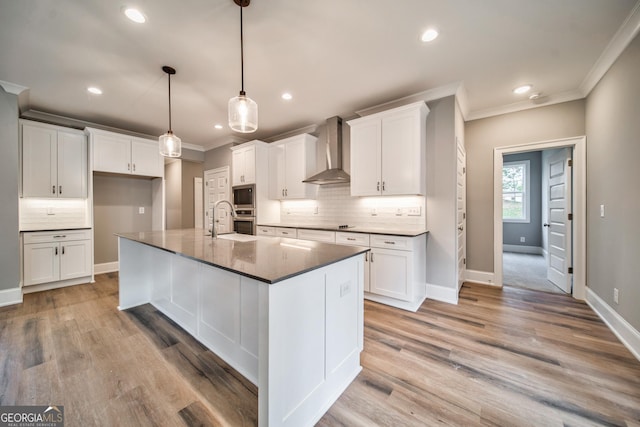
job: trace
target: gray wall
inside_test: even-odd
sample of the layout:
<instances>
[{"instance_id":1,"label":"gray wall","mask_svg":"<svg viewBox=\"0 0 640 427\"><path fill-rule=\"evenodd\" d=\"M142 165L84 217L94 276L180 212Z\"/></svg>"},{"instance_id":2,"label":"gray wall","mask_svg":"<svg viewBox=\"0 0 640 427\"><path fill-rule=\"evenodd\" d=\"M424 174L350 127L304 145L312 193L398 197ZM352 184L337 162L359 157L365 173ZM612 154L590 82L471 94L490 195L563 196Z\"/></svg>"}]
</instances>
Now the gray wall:
<instances>
[{"instance_id":1,"label":"gray wall","mask_svg":"<svg viewBox=\"0 0 640 427\"><path fill-rule=\"evenodd\" d=\"M0 85L0 144L2 151L0 158L0 219L0 273L0 290L15 288L20 286L20 257L18 207L18 190L19 164L18 149L19 145L18 134L18 99L17 95L6 93Z\"/></svg>"},{"instance_id":2,"label":"gray wall","mask_svg":"<svg viewBox=\"0 0 640 427\"><path fill-rule=\"evenodd\" d=\"M579 100L543 107L467 122L465 129L465 138L467 153L467 269L493 273L493 246L493 152L495 147L503 147L584 135L585 131L585 100Z\"/></svg>"},{"instance_id":3,"label":"gray wall","mask_svg":"<svg viewBox=\"0 0 640 427\"><path fill-rule=\"evenodd\" d=\"M232 163L232 153L230 147L234 145L230 143L225 145L205 152L205 157L203 169L205 171L222 167L227 166L231 169Z\"/></svg>"},{"instance_id":4,"label":"gray wall","mask_svg":"<svg viewBox=\"0 0 640 427\"><path fill-rule=\"evenodd\" d=\"M151 180L142 178L135 178L112 175L102 175L94 174L93 180L94 196L93 203L94 213L94 259L95 264L118 262L117 239L113 233L125 232L148 231L152 229L151 209L152 205L152 195ZM138 214L138 207L145 207L145 214Z\"/></svg>"},{"instance_id":5,"label":"gray wall","mask_svg":"<svg viewBox=\"0 0 640 427\"><path fill-rule=\"evenodd\" d=\"M181 185L182 189L182 228L194 228L195 224L194 211L194 177L203 177L203 164L189 161L182 160L182 175L181 177L182 181Z\"/></svg>"},{"instance_id":6,"label":"gray wall","mask_svg":"<svg viewBox=\"0 0 640 427\"><path fill-rule=\"evenodd\" d=\"M182 150L182 154L180 158L181 160L193 162L197 162L201 163L204 162L205 156L205 155L204 151L200 151L187 149L183 148Z\"/></svg>"},{"instance_id":7,"label":"gray wall","mask_svg":"<svg viewBox=\"0 0 640 427\"><path fill-rule=\"evenodd\" d=\"M636 37L614 64L588 97L586 105L587 137L587 286L636 329L640 331L640 286L638 282L640 271L638 238L640 234L640 199L638 189L640 181L640 121L638 115L640 111L640 38ZM619 306L613 302L613 288L619 288ZM600 218L599 209L600 204L605 204L605 218Z\"/></svg>"},{"instance_id":8,"label":"gray wall","mask_svg":"<svg viewBox=\"0 0 640 427\"><path fill-rule=\"evenodd\" d=\"M541 215L542 211L541 166L541 151L535 152L521 153L503 156L503 162L508 162L530 160L530 223L519 223L503 222L503 244L512 245L542 247L542 226ZM520 243L520 237L525 237L525 243Z\"/></svg>"},{"instance_id":9,"label":"gray wall","mask_svg":"<svg viewBox=\"0 0 640 427\"><path fill-rule=\"evenodd\" d=\"M182 188L181 184L182 170L182 163L178 158L165 163L165 197L166 219L166 229L178 229L182 228L182 197L181 192Z\"/></svg>"}]
</instances>

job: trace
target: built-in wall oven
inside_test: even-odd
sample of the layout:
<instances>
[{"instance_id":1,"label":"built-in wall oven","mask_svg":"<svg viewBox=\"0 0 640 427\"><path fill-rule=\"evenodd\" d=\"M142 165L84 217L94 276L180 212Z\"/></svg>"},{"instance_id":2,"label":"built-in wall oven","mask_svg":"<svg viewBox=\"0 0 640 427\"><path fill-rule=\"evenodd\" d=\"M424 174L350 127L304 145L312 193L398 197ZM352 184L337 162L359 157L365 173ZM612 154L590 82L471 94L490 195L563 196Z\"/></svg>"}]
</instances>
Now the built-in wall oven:
<instances>
[{"instance_id":1,"label":"built-in wall oven","mask_svg":"<svg viewBox=\"0 0 640 427\"><path fill-rule=\"evenodd\" d=\"M255 235L256 233L256 219L255 192L255 185L243 185L241 186L236 186L232 188L233 198L233 202L236 213L236 217L233 218L233 228L236 233Z\"/></svg>"}]
</instances>

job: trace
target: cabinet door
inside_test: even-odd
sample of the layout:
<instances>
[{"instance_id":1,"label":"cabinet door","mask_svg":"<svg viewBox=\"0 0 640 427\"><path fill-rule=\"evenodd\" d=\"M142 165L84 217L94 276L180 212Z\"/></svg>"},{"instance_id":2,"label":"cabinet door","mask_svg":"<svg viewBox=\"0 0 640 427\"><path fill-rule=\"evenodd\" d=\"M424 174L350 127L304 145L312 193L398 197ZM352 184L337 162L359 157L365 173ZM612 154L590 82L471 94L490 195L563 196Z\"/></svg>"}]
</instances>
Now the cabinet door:
<instances>
[{"instance_id":1,"label":"cabinet door","mask_svg":"<svg viewBox=\"0 0 640 427\"><path fill-rule=\"evenodd\" d=\"M351 126L351 196L373 196L381 194L381 121L378 119L371 120L356 124Z\"/></svg>"},{"instance_id":2,"label":"cabinet door","mask_svg":"<svg viewBox=\"0 0 640 427\"><path fill-rule=\"evenodd\" d=\"M289 142L285 146L285 165L284 169L285 177L285 198L289 199L298 198L307 198L306 187L311 184L306 184L302 182L306 177L306 166L307 162L306 157L307 153L305 140Z\"/></svg>"},{"instance_id":3,"label":"cabinet door","mask_svg":"<svg viewBox=\"0 0 640 427\"><path fill-rule=\"evenodd\" d=\"M23 197L57 197L57 131L53 129L48 129L36 126L31 126L24 124L22 128L22 175Z\"/></svg>"},{"instance_id":4,"label":"cabinet door","mask_svg":"<svg viewBox=\"0 0 640 427\"><path fill-rule=\"evenodd\" d=\"M60 263L60 280L64 280L91 275L91 240L81 240L79 241L71 241L60 243L59 255Z\"/></svg>"},{"instance_id":5,"label":"cabinet door","mask_svg":"<svg viewBox=\"0 0 640 427\"><path fill-rule=\"evenodd\" d=\"M87 149L86 136L79 134L62 132L58 132L57 144L58 174L58 197L67 198L87 198Z\"/></svg>"},{"instance_id":6,"label":"cabinet door","mask_svg":"<svg viewBox=\"0 0 640 427\"><path fill-rule=\"evenodd\" d=\"M59 268L60 264L59 259L59 244L51 242L49 243L24 244L24 286L40 284L59 280L60 274Z\"/></svg>"},{"instance_id":7,"label":"cabinet door","mask_svg":"<svg viewBox=\"0 0 640 427\"><path fill-rule=\"evenodd\" d=\"M131 137L119 135L95 134L93 141L93 155L94 171L118 173L131 173Z\"/></svg>"},{"instance_id":8,"label":"cabinet door","mask_svg":"<svg viewBox=\"0 0 640 427\"><path fill-rule=\"evenodd\" d=\"M411 274L412 268L412 252L372 248L370 255L370 292L406 301L412 301L413 296L412 291L413 286Z\"/></svg>"},{"instance_id":9,"label":"cabinet door","mask_svg":"<svg viewBox=\"0 0 640 427\"><path fill-rule=\"evenodd\" d=\"M243 151L244 155L244 165L243 184L255 184L255 180L256 158L256 149L253 145L252 147L248 147Z\"/></svg>"},{"instance_id":10,"label":"cabinet door","mask_svg":"<svg viewBox=\"0 0 640 427\"><path fill-rule=\"evenodd\" d=\"M159 153L159 149L158 144L152 141L132 139L131 144L131 174L154 177L164 177L164 162L162 157Z\"/></svg>"},{"instance_id":11,"label":"cabinet door","mask_svg":"<svg viewBox=\"0 0 640 427\"><path fill-rule=\"evenodd\" d=\"M381 170L382 182L382 195L421 194L421 159L420 116L419 111L405 111L382 119L382 166Z\"/></svg>"},{"instance_id":12,"label":"cabinet door","mask_svg":"<svg viewBox=\"0 0 640 427\"><path fill-rule=\"evenodd\" d=\"M370 258L371 254L370 252L365 254L364 270L363 279L364 285L363 287L365 292L370 292Z\"/></svg>"},{"instance_id":13,"label":"cabinet door","mask_svg":"<svg viewBox=\"0 0 640 427\"><path fill-rule=\"evenodd\" d=\"M269 183L269 198L278 200L285 198L285 150L283 145L269 147L269 172L270 176Z\"/></svg>"},{"instance_id":14,"label":"cabinet door","mask_svg":"<svg viewBox=\"0 0 640 427\"><path fill-rule=\"evenodd\" d=\"M245 158L243 150L236 150L232 152L232 185L234 186L243 184L243 178L245 167Z\"/></svg>"}]
</instances>

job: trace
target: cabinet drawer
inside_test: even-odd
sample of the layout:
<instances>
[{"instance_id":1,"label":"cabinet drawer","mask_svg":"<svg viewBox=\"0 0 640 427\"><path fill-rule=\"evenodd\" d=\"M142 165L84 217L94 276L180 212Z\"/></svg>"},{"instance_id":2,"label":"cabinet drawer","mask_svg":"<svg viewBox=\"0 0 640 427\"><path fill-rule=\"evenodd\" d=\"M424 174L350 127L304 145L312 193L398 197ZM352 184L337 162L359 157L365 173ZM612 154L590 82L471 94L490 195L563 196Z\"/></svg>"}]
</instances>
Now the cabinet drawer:
<instances>
[{"instance_id":1,"label":"cabinet drawer","mask_svg":"<svg viewBox=\"0 0 640 427\"><path fill-rule=\"evenodd\" d=\"M256 229L256 233L257 235L270 236L276 236L276 231L275 227L261 226L257 226Z\"/></svg>"},{"instance_id":2,"label":"cabinet drawer","mask_svg":"<svg viewBox=\"0 0 640 427\"><path fill-rule=\"evenodd\" d=\"M297 229L297 238L307 240L317 241L329 243L335 243L335 232L331 231L321 230Z\"/></svg>"},{"instance_id":3,"label":"cabinet drawer","mask_svg":"<svg viewBox=\"0 0 640 427\"><path fill-rule=\"evenodd\" d=\"M276 236L283 237L293 238L297 238L297 228L292 228L279 227L275 228Z\"/></svg>"},{"instance_id":4,"label":"cabinet drawer","mask_svg":"<svg viewBox=\"0 0 640 427\"><path fill-rule=\"evenodd\" d=\"M385 235L371 235L370 242L370 247L403 250L413 250L411 237Z\"/></svg>"},{"instance_id":5,"label":"cabinet drawer","mask_svg":"<svg viewBox=\"0 0 640 427\"><path fill-rule=\"evenodd\" d=\"M336 235L336 243L345 245L366 246L370 246L370 238L369 234L363 233L337 232Z\"/></svg>"},{"instance_id":6,"label":"cabinet drawer","mask_svg":"<svg viewBox=\"0 0 640 427\"><path fill-rule=\"evenodd\" d=\"M25 244L51 242L59 242L81 240L91 239L91 229L83 229L81 230L63 230L40 232L25 232L23 236L24 245Z\"/></svg>"}]
</instances>

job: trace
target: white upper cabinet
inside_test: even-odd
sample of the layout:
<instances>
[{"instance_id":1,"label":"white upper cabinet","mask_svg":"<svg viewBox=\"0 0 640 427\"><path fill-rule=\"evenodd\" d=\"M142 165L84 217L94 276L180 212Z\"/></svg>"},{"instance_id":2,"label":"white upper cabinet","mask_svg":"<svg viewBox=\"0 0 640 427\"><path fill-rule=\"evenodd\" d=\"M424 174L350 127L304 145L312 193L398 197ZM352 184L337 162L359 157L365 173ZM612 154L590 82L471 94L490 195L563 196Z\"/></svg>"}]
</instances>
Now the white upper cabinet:
<instances>
[{"instance_id":1,"label":"white upper cabinet","mask_svg":"<svg viewBox=\"0 0 640 427\"><path fill-rule=\"evenodd\" d=\"M33 122L21 121L22 147L22 197L86 198L88 184L87 147L86 137L81 131Z\"/></svg>"},{"instance_id":2,"label":"white upper cabinet","mask_svg":"<svg viewBox=\"0 0 640 427\"><path fill-rule=\"evenodd\" d=\"M426 179L426 117L429 110L424 102L418 102L347 122L351 129L351 196L400 195L425 195Z\"/></svg>"},{"instance_id":3,"label":"white upper cabinet","mask_svg":"<svg viewBox=\"0 0 640 427\"><path fill-rule=\"evenodd\" d=\"M91 138L93 153L93 171L136 175L154 177L164 177L164 159L159 153L158 142L111 132L87 128Z\"/></svg>"},{"instance_id":4,"label":"white upper cabinet","mask_svg":"<svg viewBox=\"0 0 640 427\"><path fill-rule=\"evenodd\" d=\"M242 146L230 148L233 150L232 157L232 185L234 186L248 184L256 184L256 150L255 145L251 145L243 144Z\"/></svg>"},{"instance_id":5,"label":"white upper cabinet","mask_svg":"<svg viewBox=\"0 0 640 427\"><path fill-rule=\"evenodd\" d=\"M309 199L315 197L317 186L312 184L302 183L306 178L314 174L316 169L316 144L317 138L308 134L303 134L271 143L269 157L269 168L270 172L269 195L271 199Z\"/></svg>"}]
</instances>

